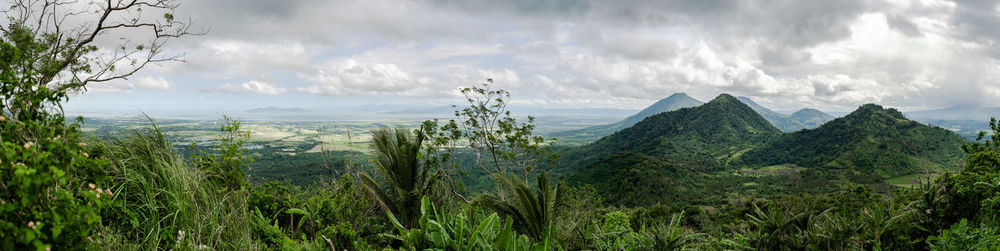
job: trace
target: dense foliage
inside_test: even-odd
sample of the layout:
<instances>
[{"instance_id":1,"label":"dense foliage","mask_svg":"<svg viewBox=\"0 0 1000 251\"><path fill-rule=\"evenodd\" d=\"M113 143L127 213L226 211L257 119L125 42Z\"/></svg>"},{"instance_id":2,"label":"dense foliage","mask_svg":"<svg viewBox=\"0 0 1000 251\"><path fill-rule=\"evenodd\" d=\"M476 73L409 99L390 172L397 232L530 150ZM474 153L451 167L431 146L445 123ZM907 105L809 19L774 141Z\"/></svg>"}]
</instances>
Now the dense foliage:
<instances>
[{"instance_id":1,"label":"dense foliage","mask_svg":"<svg viewBox=\"0 0 1000 251\"><path fill-rule=\"evenodd\" d=\"M907 174L935 172L958 167L958 160L964 155L960 147L968 141L951 132L940 128L923 125L907 119L895 109L885 109L878 105L867 104L846 116L834 120L815 129L801 131L785 135L762 146L749 151L741 156L742 162L751 165L769 165L792 164L805 167L818 167L836 169L848 169L861 172L868 176L887 178Z\"/></svg>"},{"instance_id":2,"label":"dense foliage","mask_svg":"<svg viewBox=\"0 0 1000 251\"><path fill-rule=\"evenodd\" d=\"M373 132L371 165L352 165L348 157L341 176L323 153L325 177L308 186L274 182L251 183L254 159L244 146L250 135L238 121L223 117L216 146L191 146L186 157L154 124L112 139L85 138L80 129L81 119L67 121L60 108L69 90L97 81L126 77L135 71L114 74L115 58L108 64L93 63L94 46L62 34L38 31L15 18L3 31L0 56L0 208L0 249L191 250L574 250L996 250L1000 242L1000 126L991 120L992 134L981 133L977 142L962 146L954 134L909 121L897 111L870 105L818 128L784 135L743 102L725 94L701 106L654 115L592 144L565 151L567 159L557 162L549 150L551 142L534 134L533 118L519 122L506 108L510 93L485 84L461 90L470 104L448 122L427 121L418 129L381 129ZM878 186L883 177L924 171L948 171L951 163L962 163L962 168L911 188ZM104 15L138 6L172 10L167 1L145 2L103 6ZM563 165L554 172L567 182L558 182L541 169L552 163ZM146 63L150 62L162 40L153 40ZM464 189L471 179L480 190L474 192ZM176 24L168 11L164 25ZM101 35L102 18L92 36ZM72 75L68 80L56 80L61 73ZM79 78L86 72L97 78Z\"/></svg>"},{"instance_id":3,"label":"dense foliage","mask_svg":"<svg viewBox=\"0 0 1000 251\"><path fill-rule=\"evenodd\" d=\"M635 152L673 161L677 163L685 163L702 170L716 170L727 166L728 157L762 143L770 137L778 136L781 132L770 124L750 108L730 95L724 94L704 105L693 108L686 108L649 117L633 126L608 136L588 145L563 151L563 161L558 165L562 168L570 168L586 166L605 156L619 152Z\"/></svg>"}]
</instances>

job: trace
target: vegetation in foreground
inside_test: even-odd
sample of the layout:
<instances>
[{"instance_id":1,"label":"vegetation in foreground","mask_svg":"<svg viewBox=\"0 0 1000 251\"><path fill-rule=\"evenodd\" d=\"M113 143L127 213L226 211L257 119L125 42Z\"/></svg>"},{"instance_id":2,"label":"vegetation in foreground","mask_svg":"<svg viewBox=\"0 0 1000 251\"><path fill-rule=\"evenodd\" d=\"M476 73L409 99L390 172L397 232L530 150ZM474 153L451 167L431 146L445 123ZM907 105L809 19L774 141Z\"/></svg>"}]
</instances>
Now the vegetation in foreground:
<instances>
[{"instance_id":1,"label":"vegetation in foreground","mask_svg":"<svg viewBox=\"0 0 1000 251\"><path fill-rule=\"evenodd\" d=\"M268 183L257 185L248 182L253 165L243 146L249 136L241 122L223 118L215 147L182 155L155 125L109 140L86 137L80 130L80 120L67 121L60 108L68 93L92 83L126 77L150 62L171 60L156 55L165 40L186 34L185 24L174 21L170 2L136 2L104 7L105 16L140 6L166 11L160 24L180 29L157 30L149 43L133 51L150 55L131 70L114 70L112 66L128 57L103 60L86 36L108 34L99 27L127 27L99 22L97 30L69 36L32 25L31 4L13 8L26 13L3 30L1 47L0 134L0 250L94 249L351 250L580 250L699 250L997 250L1000 242L1000 125L995 119L989 124L994 133L964 147L963 167L913 188L874 192L867 186L851 186L824 193L782 194L767 197L727 196L725 203L650 205L623 207L607 203L631 191L609 192L606 188L555 182L540 167L556 161L549 140L534 135L532 118L519 122L505 109L510 93L490 88L489 82L462 90L470 104L451 121L428 121L418 129L386 129L373 132L374 168L345 157L344 172L307 187ZM696 175L726 167L729 162L688 162L686 168L644 168L659 162L648 160L668 155L694 161L720 152L741 161L742 151L714 146L709 131L671 143L685 151L662 151L656 139L630 138L655 151L621 156L627 172L614 174L623 181L649 177L642 172L670 170ZM777 143L759 138L779 132L744 105L738 110L720 109L738 100L723 96L705 106L752 120L709 121L690 108L674 113L691 116L672 125L701 121L740 140L723 142L746 147ZM491 188L479 193L469 193L459 176L468 169L489 176ZM474 153L474 162L461 159L459 148ZM628 142L612 141L606 144L628 150ZM627 129L619 135L640 135L640 129ZM907 128L915 126L899 120L888 121ZM662 134L668 138L692 135ZM653 116L668 120L672 115ZM765 158L760 164L774 164Z\"/></svg>"}]
</instances>

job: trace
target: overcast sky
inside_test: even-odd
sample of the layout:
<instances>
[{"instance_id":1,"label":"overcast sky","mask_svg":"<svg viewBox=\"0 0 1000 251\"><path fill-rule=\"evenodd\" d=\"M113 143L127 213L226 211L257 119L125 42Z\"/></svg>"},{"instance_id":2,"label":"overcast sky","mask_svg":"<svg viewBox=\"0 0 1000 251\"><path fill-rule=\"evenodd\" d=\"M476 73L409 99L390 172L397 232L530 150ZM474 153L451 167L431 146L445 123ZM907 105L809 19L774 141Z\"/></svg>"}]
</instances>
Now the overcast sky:
<instances>
[{"instance_id":1,"label":"overcast sky","mask_svg":"<svg viewBox=\"0 0 1000 251\"><path fill-rule=\"evenodd\" d=\"M554 107L605 107L639 109L675 92L685 92L705 102L722 92L751 97L761 104L781 111L807 107L837 111L850 110L864 103L877 103L910 111L961 105L999 106L1000 90L1000 9L997 1L966 0L962 1L928 0L912 1L796 0L560 1L434 0L424 1L214 0L210 1L183 1L175 16L195 18L198 25L210 28L208 35L173 40L169 50L184 53L186 63L169 63L149 68L126 81L93 86L68 104L69 109L244 109L267 106L294 107L341 107L384 104L429 106L456 103L456 89L493 77L498 87L511 90L516 103Z\"/></svg>"}]
</instances>

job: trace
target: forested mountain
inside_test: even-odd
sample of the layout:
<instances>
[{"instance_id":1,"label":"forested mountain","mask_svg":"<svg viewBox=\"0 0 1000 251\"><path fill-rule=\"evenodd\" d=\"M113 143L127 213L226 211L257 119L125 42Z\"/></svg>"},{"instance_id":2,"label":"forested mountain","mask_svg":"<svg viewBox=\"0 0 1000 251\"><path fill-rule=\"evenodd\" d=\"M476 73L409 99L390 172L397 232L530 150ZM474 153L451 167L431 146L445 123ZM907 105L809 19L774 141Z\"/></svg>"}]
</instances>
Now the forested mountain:
<instances>
[{"instance_id":1,"label":"forested mountain","mask_svg":"<svg viewBox=\"0 0 1000 251\"><path fill-rule=\"evenodd\" d=\"M769 121L772 125L785 132L791 132L803 129L814 128L835 118L830 115L814 109L808 108L801 109L792 114L784 114L773 111L758 104L749 98L740 96L736 98L749 106L755 111Z\"/></svg>"},{"instance_id":2,"label":"forested mountain","mask_svg":"<svg viewBox=\"0 0 1000 251\"><path fill-rule=\"evenodd\" d=\"M621 121L610 124L594 126L582 129L560 132L549 135L559 139L561 143L572 144L584 144L592 142L600 138L634 125L646 118L658 114L678 110L678 109L698 106L704 104L684 93L676 93L666 98L662 99L641 111ZM814 128L834 118L830 115L814 109L807 108L799 110L792 114L784 114L773 111L760 105L746 97L736 97L739 101L744 103L781 131L790 132L810 128Z\"/></svg>"},{"instance_id":3,"label":"forested mountain","mask_svg":"<svg viewBox=\"0 0 1000 251\"><path fill-rule=\"evenodd\" d=\"M788 116L789 120L795 121L804 126L805 127L800 129L808 129L815 128L836 118L833 116L818 110L809 108L804 108L795 112Z\"/></svg>"},{"instance_id":4,"label":"forested mountain","mask_svg":"<svg viewBox=\"0 0 1000 251\"><path fill-rule=\"evenodd\" d=\"M945 169L954 169L963 155L961 145L969 142L950 131L908 120L897 110L869 104L844 117L833 120L815 129L807 129L792 133L781 133L748 105L729 95L724 94L704 105L655 115L627 128L588 145L568 150L563 154L568 158L560 164L569 169L567 179L572 183L591 184L608 197L609 203L623 205L647 205L676 200L692 203L723 197L728 193L772 195L794 191L825 191L843 184L868 184L883 183L889 178L911 174L938 173ZM808 118L812 110L798 112ZM695 199L690 194L701 195Z\"/></svg>"},{"instance_id":5,"label":"forested mountain","mask_svg":"<svg viewBox=\"0 0 1000 251\"><path fill-rule=\"evenodd\" d=\"M723 94L707 103L697 107L680 109L676 111L657 114L646 118L633 126L617 132L588 145L569 150L566 155L564 166L575 167L589 165L599 158L619 152L635 152L704 169L714 169L724 166L729 156L764 142L769 138L777 136L782 133L745 104L728 94Z\"/></svg>"},{"instance_id":6,"label":"forested mountain","mask_svg":"<svg viewBox=\"0 0 1000 251\"><path fill-rule=\"evenodd\" d=\"M743 154L740 159L745 164L758 166L792 164L804 167L815 167L856 170L886 178L899 175L939 171L943 169L953 169L959 166L958 160L964 155L961 149L962 144L968 143L965 139L947 130L922 124L908 119L897 110L884 108L878 105L866 104L850 114L827 123L815 129L805 130L788 134Z\"/></svg>"},{"instance_id":7,"label":"forested mountain","mask_svg":"<svg viewBox=\"0 0 1000 251\"><path fill-rule=\"evenodd\" d=\"M698 106L704 103L691 97L684 93L676 93L668 97L660 100L637 113L622 120L611 124L601 125L575 130L556 133L550 136L559 138L561 142L576 143L588 143L628 127L632 126L646 118L660 113L674 111L679 109Z\"/></svg>"}]
</instances>

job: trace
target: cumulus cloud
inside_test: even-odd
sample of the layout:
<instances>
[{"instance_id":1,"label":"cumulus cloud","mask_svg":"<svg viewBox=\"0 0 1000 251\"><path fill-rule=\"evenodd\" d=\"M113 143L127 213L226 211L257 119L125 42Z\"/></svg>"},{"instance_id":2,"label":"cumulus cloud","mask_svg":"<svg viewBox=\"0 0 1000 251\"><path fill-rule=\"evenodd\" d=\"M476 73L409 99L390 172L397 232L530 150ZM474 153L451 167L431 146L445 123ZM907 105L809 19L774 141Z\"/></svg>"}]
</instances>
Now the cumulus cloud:
<instances>
[{"instance_id":1,"label":"cumulus cloud","mask_svg":"<svg viewBox=\"0 0 1000 251\"><path fill-rule=\"evenodd\" d=\"M166 90L171 91L175 90L174 85L163 77L142 76L126 79L110 81L106 83L100 83L89 85L88 90L100 93L130 93L136 90Z\"/></svg>"},{"instance_id":2,"label":"cumulus cloud","mask_svg":"<svg viewBox=\"0 0 1000 251\"><path fill-rule=\"evenodd\" d=\"M305 76L306 80L313 84L296 90L312 94L333 96L387 94L407 94L419 89L421 83L425 84L430 81L425 78L417 78L402 70L395 64L389 63L360 63L353 59L328 62L319 68L316 74Z\"/></svg>"},{"instance_id":3,"label":"cumulus cloud","mask_svg":"<svg viewBox=\"0 0 1000 251\"><path fill-rule=\"evenodd\" d=\"M211 87L202 90L279 95L291 92L328 96L399 96L434 99L454 95L454 89L490 78L527 100L546 100L545 105L639 107L676 92L687 92L704 99L725 92L756 98L764 105L790 109L804 106L842 110L853 108L862 103L875 102L898 107L933 108L962 103L987 103L1000 97L1000 46L996 46L1000 35L1000 4L990 0L955 1L945 0L898 1L845 0L841 1L763 0L735 1L677 0L604 1L600 0L494 1L485 0L353 1L306 1L224 0L187 2L178 13L189 13L213 28L209 38L177 42L171 50L187 51L186 64L168 66L165 73L190 75L211 83L243 83ZM108 91L125 91L171 85L152 81L147 84L109 83ZM266 82L241 82L246 79L266 79Z\"/></svg>"},{"instance_id":4,"label":"cumulus cloud","mask_svg":"<svg viewBox=\"0 0 1000 251\"><path fill-rule=\"evenodd\" d=\"M269 95L278 95L286 92L288 88L279 87L272 83L256 81L248 81L240 84L235 84L227 83L215 88L203 89L203 91L209 92L216 91L239 94L253 93Z\"/></svg>"}]
</instances>

